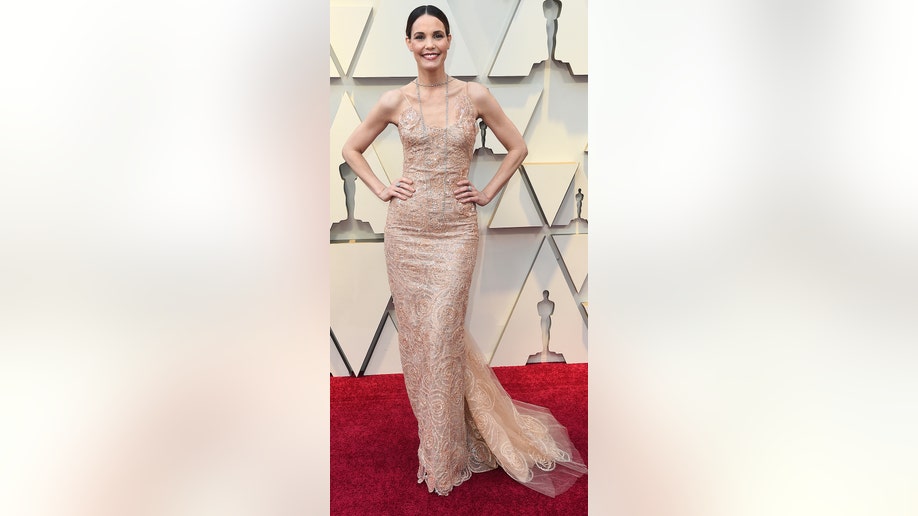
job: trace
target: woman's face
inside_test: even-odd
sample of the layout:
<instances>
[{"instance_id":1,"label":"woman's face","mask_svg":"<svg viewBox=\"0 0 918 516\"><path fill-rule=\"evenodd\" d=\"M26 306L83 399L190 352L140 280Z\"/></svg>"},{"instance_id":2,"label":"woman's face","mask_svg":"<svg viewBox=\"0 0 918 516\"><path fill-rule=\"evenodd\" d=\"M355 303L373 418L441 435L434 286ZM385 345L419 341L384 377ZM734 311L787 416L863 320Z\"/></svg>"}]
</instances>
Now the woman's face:
<instances>
[{"instance_id":1,"label":"woman's face","mask_svg":"<svg viewBox=\"0 0 918 516\"><path fill-rule=\"evenodd\" d=\"M430 15L422 15L413 23L410 37L406 38L407 46L414 56L419 68L434 70L444 67L445 61L451 38L446 32L444 25L439 19Z\"/></svg>"}]
</instances>

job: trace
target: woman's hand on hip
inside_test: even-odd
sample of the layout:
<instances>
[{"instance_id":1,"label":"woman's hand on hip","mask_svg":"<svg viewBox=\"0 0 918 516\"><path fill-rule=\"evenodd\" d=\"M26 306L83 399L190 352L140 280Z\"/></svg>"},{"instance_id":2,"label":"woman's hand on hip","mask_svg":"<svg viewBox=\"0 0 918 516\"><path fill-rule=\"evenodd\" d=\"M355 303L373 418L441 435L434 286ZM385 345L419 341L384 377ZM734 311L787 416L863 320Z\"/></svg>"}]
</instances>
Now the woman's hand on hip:
<instances>
[{"instance_id":1,"label":"woman's hand on hip","mask_svg":"<svg viewBox=\"0 0 918 516\"><path fill-rule=\"evenodd\" d=\"M398 198L402 200L406 200L413 195L416 189L412 186L414 181L412 179L405 177L401 177L378 193L377 192L377 197L384 201L389 201L393 198Z\"/></svg>"},{"instance_id":2,"label":"woman's hand on hip","mask_svg":"<svg viewBox=\"0 0 918 516\"><path fill-rule=\"evenodd\" d=\"M467 179L463 179L457 182L457 187L454 191L454 194L457 200L462 203L466 203L473 202L480 206L485 206L492 200L485 193L479 190Z\"/></svg>"}]
</instances>

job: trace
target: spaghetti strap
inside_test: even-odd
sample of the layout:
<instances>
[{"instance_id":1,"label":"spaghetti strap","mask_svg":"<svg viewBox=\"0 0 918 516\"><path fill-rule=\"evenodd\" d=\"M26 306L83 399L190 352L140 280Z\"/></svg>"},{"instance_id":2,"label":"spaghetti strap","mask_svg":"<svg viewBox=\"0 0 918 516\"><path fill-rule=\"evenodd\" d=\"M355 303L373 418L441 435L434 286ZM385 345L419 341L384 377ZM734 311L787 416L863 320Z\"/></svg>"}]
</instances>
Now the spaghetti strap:
<instances>
[{"instance_id":1,"label":"spaghetti strap","mask_svg":"<svg viewBox=\"0 0 918 516\"><path fill-rule=\"evenodd\" d=\"M410 101L410 100L404 92L400 89L399 90L409 107L413 107Z\"/></svg>"}]
</instances>

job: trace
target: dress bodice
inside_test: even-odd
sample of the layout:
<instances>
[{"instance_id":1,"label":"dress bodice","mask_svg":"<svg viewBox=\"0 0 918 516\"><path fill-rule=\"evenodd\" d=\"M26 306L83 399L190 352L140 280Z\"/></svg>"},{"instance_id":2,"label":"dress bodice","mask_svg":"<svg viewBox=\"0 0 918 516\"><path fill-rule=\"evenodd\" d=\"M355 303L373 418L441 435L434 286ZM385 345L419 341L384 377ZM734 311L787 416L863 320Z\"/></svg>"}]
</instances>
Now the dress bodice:
<instances>
[{"instance_id":1,"label":"dress bodice","mask_svg":"<svg viewBox=\"0 0 918 516\"><path fill-rule=\"evenodd\" d=\"M394 199L390 204L387 222L389 227L395 224L435 231L451 226L462 231L470 231L469 226L476 225L476 205L472 203L459 203L454 194L460 180L467 179L477 133L477 113L466 91L460 91L449 98L449 125L442 127L432 125L423 110L423 105L416 107L406 95L404 100L407 105L399 117L398 129L403 148L403 166L402 175L413 180L414 193L408 200Z\"/></svg>"},{"instance_id":2,"label":"dress bodice","mask_svg":"<svg viewBox=\"0 0 918 516\"><path fill-rule=\"evenodd\" d=\"M439 127L424 118L421 113L424 107L417 108L406 99L407 107L402 112L399 118L398 130L403 147L405 174L418 173L422 175L436 175L447 172L452 175L459 173L464 178L467 174L477 134L476 114L470 98L467 93L463 92L450 99L458 106L450 111L451 123L445 127Z\"/></svg>"}]
</instances>

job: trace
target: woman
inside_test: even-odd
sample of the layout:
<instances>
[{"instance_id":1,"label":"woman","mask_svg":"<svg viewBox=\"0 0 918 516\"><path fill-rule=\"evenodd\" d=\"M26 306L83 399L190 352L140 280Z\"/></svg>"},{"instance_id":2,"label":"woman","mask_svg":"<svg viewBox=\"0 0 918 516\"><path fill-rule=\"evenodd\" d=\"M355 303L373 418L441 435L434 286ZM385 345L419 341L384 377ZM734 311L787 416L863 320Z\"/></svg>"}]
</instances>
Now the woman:
<instances>
[{"instance_id":1,"label":"woman","mask_svg":"<svg viewBox=\"0 0 918 516\"><path fill-rule=\"evenodd\" d=\"M474 344L465 334L464 323L478 240L477 206L488 205L517 169L528 152L524 140L485 86L448 77L444 65L451 41L449 23L443 12L434 6L420 6L409 14L406 29L406 44L417 64L418 78L400 88L385 93L344 145L342 156L362 181L383 201L389 202L384 243L389 281L398 320L400 355L409 399L418 423L420 441L418 482L426 482L429 491L444 495L475 473L500 467L515 479L552 497L568 488L586 470L567 433L545 409L510 400ZM386 186L372 171L362 154L389 123L397 126L404 149L403 176ZM480 190L467 178L478 127L479 117L508 150L495 176Z\"/></svg>"}]
</instances>

